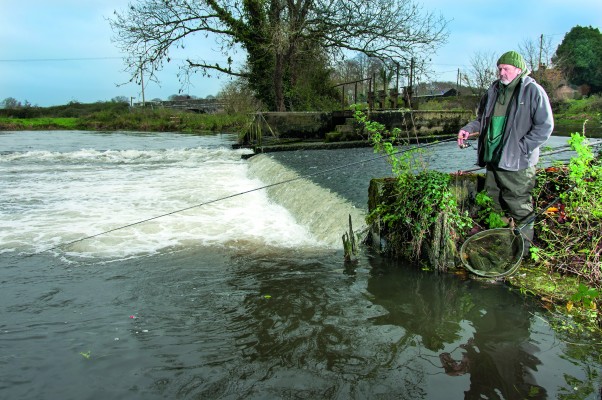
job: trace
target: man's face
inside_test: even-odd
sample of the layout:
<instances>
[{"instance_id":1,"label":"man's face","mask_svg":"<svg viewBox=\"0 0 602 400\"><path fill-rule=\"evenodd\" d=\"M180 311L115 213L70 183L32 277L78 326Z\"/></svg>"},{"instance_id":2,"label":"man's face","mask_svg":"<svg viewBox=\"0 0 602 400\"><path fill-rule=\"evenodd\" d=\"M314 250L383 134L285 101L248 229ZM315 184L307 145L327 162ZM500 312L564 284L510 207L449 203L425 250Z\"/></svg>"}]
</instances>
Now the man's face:
<instances>
[{"instance_id":1,"label":"man's face","mask_svg":"<svg viewBox=\"0 0 602 400\"><path fill-rule=\"evenodd\" d=\"M503 84L507 84L514 80L522 71L522 70L512 65L500 64L498 67L498 74L500 79Z\"/></svg>"}]
</instances>

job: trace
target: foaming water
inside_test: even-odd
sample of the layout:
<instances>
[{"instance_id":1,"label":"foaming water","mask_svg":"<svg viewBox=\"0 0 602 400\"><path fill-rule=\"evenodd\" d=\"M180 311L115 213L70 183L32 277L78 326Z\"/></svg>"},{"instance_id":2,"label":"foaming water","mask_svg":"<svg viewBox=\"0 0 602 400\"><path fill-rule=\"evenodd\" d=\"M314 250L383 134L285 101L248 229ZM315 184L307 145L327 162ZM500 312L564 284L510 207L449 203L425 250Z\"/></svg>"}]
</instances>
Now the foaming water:
<instances>
[{"instance_id":1,"label":"foaming water","mask_svg":"<svg viewBox=\"0 0 602 400\"><path fill-rule=\"evenodd\" d=\"M331 246L333 241L319 241L282 206L270 201L264 190L254 190L265 186L264 182L249 175L248 162L240 159L249 150L232 150L224 146L205 145L200 137L195 147L159 149L140 149L98 150L91 147L51 151L34 149L30 151L2 151L0 158L1 193L0 198L0 252L35 253L73 242L63 249L71 254L86 257L124 257L140 254L154 253L163 249L186 245L253 247L267 246L278 247ZM95 142L81 143L82 139L75 135L80 146L94 146Z\"/></svg>"},{"instance_id":2,"label":"foaming water","mask_svg":"<svg viewBox=\"0 0 602 400\"><path fill-rule=\"evenodd\" d=\"M267 189L270 197L279 204L283 205L299 221L310 230L313 235L332 246L341 245L341 236L349 230L349 217L351 217L353 229L356 232L366 229L365 219L366 213L335 193L312 182L302 177L293 170L287 168L267 155L262 154L251 158L251 174L272 186ZM277 184L281 182L287 182L284 184Z\"/></svg>"}]
</instances>

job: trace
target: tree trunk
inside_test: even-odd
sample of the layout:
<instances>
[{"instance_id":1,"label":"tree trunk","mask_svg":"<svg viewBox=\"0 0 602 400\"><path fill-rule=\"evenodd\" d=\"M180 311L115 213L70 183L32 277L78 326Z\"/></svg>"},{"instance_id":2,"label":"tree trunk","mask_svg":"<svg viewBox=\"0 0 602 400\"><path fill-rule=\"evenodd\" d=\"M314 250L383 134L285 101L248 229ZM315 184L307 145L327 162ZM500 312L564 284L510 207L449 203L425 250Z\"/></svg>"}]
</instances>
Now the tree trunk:
<instances>
[{"instance_id":1,"label":"tree trunk","mask_svg":"<svg viewBox=\"0 0 602 400\"><path fill-rule=\"evenodd\" d=\"M283 55L276 53L275 56L275 62L273 79L274 87L274 96L276 111L282 112L286 111L284 96L284 88L283 84L284 74L284 64Z\"/></svg>"}]
</instances>

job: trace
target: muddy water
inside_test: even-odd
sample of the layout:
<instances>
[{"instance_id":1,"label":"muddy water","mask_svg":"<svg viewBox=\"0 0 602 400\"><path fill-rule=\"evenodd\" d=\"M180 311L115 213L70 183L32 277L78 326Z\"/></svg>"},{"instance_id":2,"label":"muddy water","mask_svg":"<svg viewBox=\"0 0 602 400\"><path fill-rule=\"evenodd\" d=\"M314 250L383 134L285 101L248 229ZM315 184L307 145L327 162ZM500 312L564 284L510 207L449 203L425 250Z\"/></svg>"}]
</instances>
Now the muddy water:
<instances>
[{"instance_id":1,"label":"muddy water","mask_svg":"<svg viewBox=\"0 0 602 400\"><path fill-rule=\"evenodd\" d=\"M370 177L386 175L386 164L371 163L293 182L288 191L253 190L269 184L273 176L289 177L372 156L369 149L331 152L297 152L241 161L241 151L231 151L232 136L195 137L190 135L63 132L5 132L0 138L0 399L107 399L211 398L238 399L325 398L329 399L600 398L600 345L592 338L576 338L553 332L545 313L527 298L503 286L421 271L363 251L356 265L344 265L339 242L347 221L340 213L365 213L365 191ZM470 165L473 154L442 145L432 159L453 170ZM117 230L82 241L75 240L113 229ZM311 210L325 206L330 212L316 214ZM149 221L119 230L124 225L145 220ZM332 228L322 230L320 220Z\"/></svg>"}]
</instances>

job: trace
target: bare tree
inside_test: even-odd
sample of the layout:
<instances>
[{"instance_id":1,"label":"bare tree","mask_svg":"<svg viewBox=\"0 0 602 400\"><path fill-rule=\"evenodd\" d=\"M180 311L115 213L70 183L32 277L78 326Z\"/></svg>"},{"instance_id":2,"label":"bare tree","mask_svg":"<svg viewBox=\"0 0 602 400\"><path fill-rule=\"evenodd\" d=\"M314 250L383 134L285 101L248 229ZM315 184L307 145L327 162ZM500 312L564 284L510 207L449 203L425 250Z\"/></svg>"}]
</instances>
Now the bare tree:
<instances>
[{"instance_id":1,"label":"bare tree","mask_svg":"<svg viewBox=\"0 0 602 400\"><path fill-rule=\"evenodd\" d=\"M362 66L359 61L357 57L352 59L346 59L338 63L334 72L335 80L339 83L348 82L363 79L363 72L361 68Z\"/></svg>"},{"instance_id":2,"label":"bare tree","mask_svg":"<svg viewBox=\"0 0 602 400\"><path fill-rule=\"evenodd\" d=\"M2 108L11 109L21 108L22 106L21 102L12 97L8 97L3 100L0 104Z\"/></svg>"},{"instance_id":3,"label":"bare tree","mask_svg":"<svg viewBox=\"0 0 602 400\"><path fill-rule=\"evenodd\" d=\"M497 57L494 52L477 51L470 59L471 68L469 74L463 74L463 80L468 86L476 89L478 95L484 94L487 89L497 76L497 69L496 65Z\"/></svg>"},{"instance_id":4,"label":"bare tree","mask_svg":"<svg viewBox=\"0 0 602 400\"><path fill-rule=\"evenodd\" d=\"M521 54L525 59L527 65L531 71L535 72L540 70L540 68L548 66L550 64L551 58L554 52L551 37L542 35L537 40L531 39L525 39L518 47Z\"/></svg>"},{"instance_id":5,"label":"bare tree","mask_svg":"<svg viewBox=\"0 0 602 400\"><path fill-rule=\"evenodd\" d=\"M126 68L131 74L131 80L139 80L145 70L150 79L156 79L156 72L163 67L163 62L170 62L169 51L175 47L184 47L188 40L194 40L196 34L212 35L226 62L222 63L211 62L192 53L181 67L184 80L191 73L199 70L206 74L219 73L245 78L256 95L271 109L284 110L287 104L286 93L303 75L309 65L316 67L326 54L332 60L341 58L346 51L357 52L384 60L406 62L414 55L432 52L447 39L447 21L442 17L424 11L411 0L264 0L201 0L192 2L188 0L138 0L123 12L116 12L110 23L114 33L114 41L125 53ZM246 53L246 65L235 66L230 53L238 48Z\"/></svg>"},{"instance_id":6,"label":"bare tree","mask_svg":"<svg viewBox=\"0 0 602 400\"><path fill-rule=\"evenodd\" d=\"M116 96L111 99L111 102L120 103L128 103L129 105L130 100L125 96Z\"/></svg>"},{"instance_id":7,"label":"bare tree","mask_svg":"<svg viewBox=\"0 0 602 400\"><path fill-rule=\"evenodd\" d=\"M531 39L525 39L518 47L519 52L523 57L528 67L532 71L536 71L539 67L539 44Z\"/></svg>"},{"instance_id":8,"label":"bare tree","mask_svg":"<svg viewBox=\"0 0 602 400\"><path fill-rule=\"evenodd\" d=\"M252 113L262 109L262 106L249 89L247 85L239 78L230 81L223 86L217 96L217 98L225 104L225 110L228 114L241 113Z\"/></svg>"}]
</instances>

